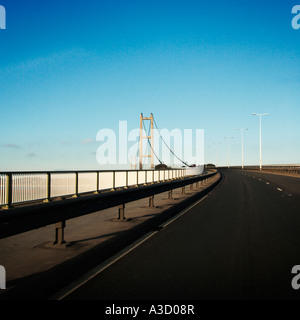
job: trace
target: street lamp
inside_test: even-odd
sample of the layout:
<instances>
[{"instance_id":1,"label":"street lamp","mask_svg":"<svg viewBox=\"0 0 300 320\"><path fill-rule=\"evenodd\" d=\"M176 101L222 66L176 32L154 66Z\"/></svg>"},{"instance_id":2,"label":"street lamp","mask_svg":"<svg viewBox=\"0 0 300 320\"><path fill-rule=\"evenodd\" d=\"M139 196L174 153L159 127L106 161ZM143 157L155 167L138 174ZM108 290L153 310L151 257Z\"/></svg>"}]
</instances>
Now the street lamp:
<instances>
[{"instance_id":1,"label":"street lamp","mask_svg":"<svg viewBox=\"0 0 300 320\"><path fill-rule=\"evenodd\" d=\"M230 139L233 139L235 137L229 137L231 138L225 137L223 138L225 139L229 139L227 140L228 142L228 170L230 166Z\"/></svg>"},{"instance_id":2,"label":"street lamp","mask_svg":"<svg viewBox=\"0 0 300 320\"><path fill-rule=\"evenodd\" d=\"M262 170L262 155L261 140L261 116L266 116L270 114L268 113L261 114L253 113L251 114L254 115L258 115L260 119L260 170Z\"/></svg>"},{"instance_id":3,"label":"street lamp","mask_svg":"<svg viewBox=\"0 0 300 320\"><path fill-rule=\"evenodd\" d=\"M241 131L242 143L242 171L244 169L244 165L243 154L243 132L244 130L248 130L248 128L240 128L236 129Z\"/></svg>"}]
</instances>

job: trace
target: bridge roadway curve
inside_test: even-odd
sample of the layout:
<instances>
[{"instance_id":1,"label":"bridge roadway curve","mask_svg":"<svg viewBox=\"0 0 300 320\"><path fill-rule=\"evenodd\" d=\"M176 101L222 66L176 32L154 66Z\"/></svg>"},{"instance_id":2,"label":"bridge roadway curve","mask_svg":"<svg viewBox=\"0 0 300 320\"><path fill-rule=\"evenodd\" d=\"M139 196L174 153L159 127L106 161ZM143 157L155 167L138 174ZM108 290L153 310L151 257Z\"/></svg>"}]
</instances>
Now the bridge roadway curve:
<instances>
[{"instance_id":1,"label":"bridge roadway curve","mask_svg":"<svg viewBox=\"0 0 300 320\"><path fill-rule=\"evenodd\" d=\"M161 299L190 300L213 299L300 299L300 290L292 289L291 282L294 276L291 272L293 265L300 265L300 179L286 176L233 170L221 170L224 176L222 183L213 190L207 197L171 223L158 229L145 241L106 268L101 269L89 281L85 281L74 290L66 291L62 299L134 300Z\"/></svg>"}]
</instances>

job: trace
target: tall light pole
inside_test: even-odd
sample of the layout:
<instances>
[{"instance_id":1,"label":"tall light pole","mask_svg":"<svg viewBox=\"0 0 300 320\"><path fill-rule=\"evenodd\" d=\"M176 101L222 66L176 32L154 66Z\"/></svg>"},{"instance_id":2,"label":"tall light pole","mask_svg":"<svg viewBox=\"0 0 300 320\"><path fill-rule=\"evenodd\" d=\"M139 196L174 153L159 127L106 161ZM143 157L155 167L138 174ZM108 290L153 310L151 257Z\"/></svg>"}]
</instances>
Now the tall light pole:
<instances>
[{"instance_id":1,"label":"tall light pole","mask_svg":"<svg viewBox=\"0 0 300 320\"><path fill-rule=\"evenodd\" d=\"M240 128L236 129L241 131L242 145L242 171L244 169L244 165L243 154L243 132L244 130L248 130L248 128Z\"/></svg>"},{"instance_id":2,"label":"tall light pole","mask_svg":"<svg viewBox=\"0 0 300 320\"><path fill-rule=\"evenodd\" d=\"M261 139L261 116L266 116L270 114L268 113L261 114L253 113L251 114L254 115L258 115L260 119L260 170L262 170L262 154Z\"/></svg>"},{"instance_id":3,"label":"tall light pole","mask_svg":"<svg viewBox=\"0 0 300 320\"><path fill-rule=\"evenodd\" d=\"M231 139L235 138L233 137L228 138L230 137L224 137L224 139L229 139L227 140L228 142L228 170L230 167L230 139Z\"/></svg>"}]
</instances>

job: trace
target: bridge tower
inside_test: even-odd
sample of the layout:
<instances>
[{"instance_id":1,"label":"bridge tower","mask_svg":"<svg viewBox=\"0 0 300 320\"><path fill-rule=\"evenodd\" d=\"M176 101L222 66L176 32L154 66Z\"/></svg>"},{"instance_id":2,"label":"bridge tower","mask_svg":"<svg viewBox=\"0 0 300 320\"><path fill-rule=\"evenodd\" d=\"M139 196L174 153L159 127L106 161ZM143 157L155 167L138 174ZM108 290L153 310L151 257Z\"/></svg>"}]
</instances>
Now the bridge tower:
<instances>
[{"instance_id":1,"label":"bridge tower","mask_svg":"<svg viewBox=\"0 0 300 320\"><path fill-rule=\"evenodd\" d=\"M145 157L151 158L151 168L154 168L154 147L153 128L153 116L152 112L150 117L143 117L143 113L141 113L140 118L140 134L139 157L139 169L142 170L142 159ZM143 133L143 121L146 120L150 121L150 126L151 130L150 132L150 136L144 136ZM143 147L143 139L148 139L148 141L150 144L151 149L150 154L143 154L142 145Z\"/></svg>"}]
</instances>

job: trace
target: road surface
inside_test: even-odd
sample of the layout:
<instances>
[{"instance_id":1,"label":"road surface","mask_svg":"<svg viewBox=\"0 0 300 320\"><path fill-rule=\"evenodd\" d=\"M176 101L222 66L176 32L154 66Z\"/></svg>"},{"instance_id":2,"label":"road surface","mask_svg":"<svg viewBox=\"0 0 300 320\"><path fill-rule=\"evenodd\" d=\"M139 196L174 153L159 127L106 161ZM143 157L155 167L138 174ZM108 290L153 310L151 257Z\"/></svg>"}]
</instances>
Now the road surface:
<instances>
[{"instance_id":1,"label":"road surface","mask_svg":"<svg viewBox=\"0 0 300 320\"><path fill-rule=\"evenodd\" d=\"M223 170L224 179L220 185L201 201L172 222L148 234L140 244L119 256L116 260L101 266L91 275L78 282L76 288L69 288L61 298L68 299L131 300L163 299L186 300L215 299L300 299L300 290L292 289L291 282L294 276L291 272L294 265L300 265L300 179L285 176L232 170Z\"/></svg>"}]
</instances>

